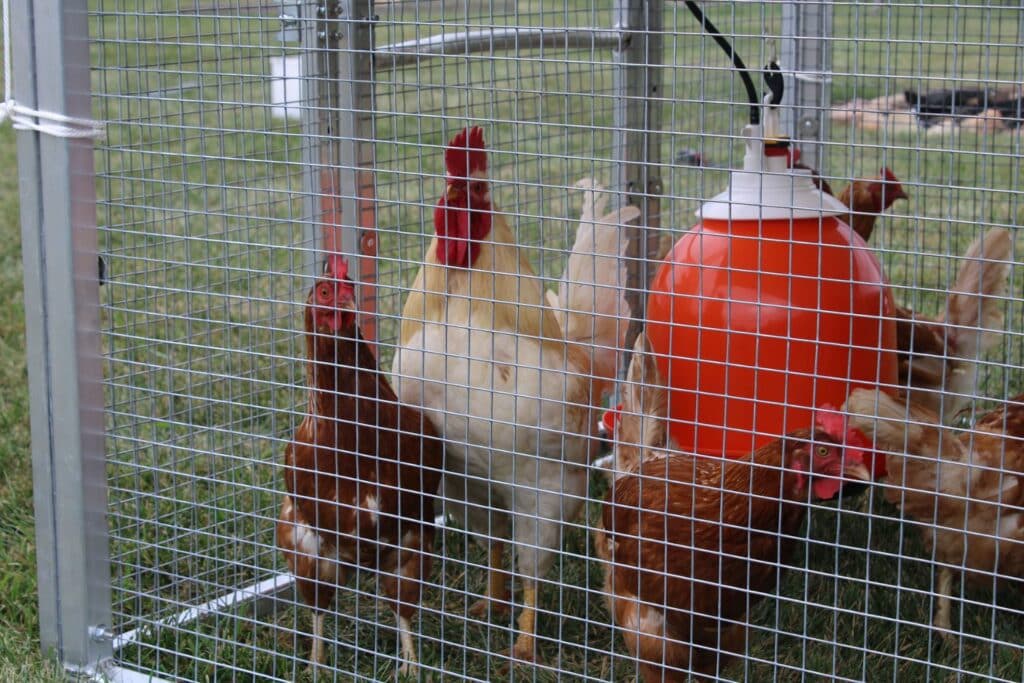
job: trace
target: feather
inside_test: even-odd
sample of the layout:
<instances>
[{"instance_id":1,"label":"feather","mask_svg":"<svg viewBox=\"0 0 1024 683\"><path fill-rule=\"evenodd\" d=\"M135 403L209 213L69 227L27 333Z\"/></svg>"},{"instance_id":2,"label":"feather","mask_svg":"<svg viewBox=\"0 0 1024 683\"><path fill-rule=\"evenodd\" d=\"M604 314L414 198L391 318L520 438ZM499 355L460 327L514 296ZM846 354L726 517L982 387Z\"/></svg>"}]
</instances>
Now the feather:
<instances>
[{"instance_id":1,"label":"feather","mask_svg":"<svg viewBox=\"0 0 1024 683\"><path fill-rule=\"evenodd\" d=\"M903 451L906 442L921 441L924 428L911 417L921 411L909 408L906 403L894 399L884 392L864 389L855 389L849 396L845 405L845 410L849 415L849 422L852 429L862 432L867 438L866 442L870 444L872 435L876 445L891 451Z\"/></svg>"},{"instance_id":2,"label":"feather","mask_svg":"<svg viewBox=\"0 0 1024 683\"><path fill-rule=\"evenodd\" d=\"M988 350L998 341L1004 320L1004 298L1006 293L1012 245L1010 233L1004 229L992 229L973 242L964 254L962 265L947 300L947 310L943 321L956 328L952 330L956 355L965 359L973 359Z\"/></svg>"},{"instance_id":3,"label":"feather","mask_svg":"<svg viewBox=\"0 0 1024 683\"><path fill-rule=\"evenodd\" d=\"M585 190L575 242L567 261L555 308L556 316L568 342L593 346L593 360L592 375L611 379L615 374L615 363L622 348L630 316L630 308L623 295L627 276L624 255L628 240L623 233L623 225L640 217L639 207L625 206L607 213L608 196L595 180L587 178L577 182L575 186ZM548 295L547 300L552 303L555 297Z\"/></svg>"}]
</instances>

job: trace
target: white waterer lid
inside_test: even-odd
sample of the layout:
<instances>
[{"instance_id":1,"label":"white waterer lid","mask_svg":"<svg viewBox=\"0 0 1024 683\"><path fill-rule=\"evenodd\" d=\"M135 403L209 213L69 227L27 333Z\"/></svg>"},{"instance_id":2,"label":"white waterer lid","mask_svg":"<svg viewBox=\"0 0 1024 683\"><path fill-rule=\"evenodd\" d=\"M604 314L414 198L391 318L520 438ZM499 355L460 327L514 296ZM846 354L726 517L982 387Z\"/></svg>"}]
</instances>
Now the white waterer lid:
<instances>
[{"instance_id":1,"label":"white waterer lid","mask_svg":"<svg viewBox=\"0 0 1024 683\"><path fill-rule=\"evenodd\" d=\"M812 182L810 172L804 169L788 169L788 156L765 156L761 125L749 125L744 128L746 143L743 170L732 172L728 189L703 203L696 213L702 219L732 220L785 219L810 218L848 213L849 209L835 197L818 190ZM778 116L775 112L765 110L766 124L771 128L769 117Z\"/></svg>"}]
</instances>

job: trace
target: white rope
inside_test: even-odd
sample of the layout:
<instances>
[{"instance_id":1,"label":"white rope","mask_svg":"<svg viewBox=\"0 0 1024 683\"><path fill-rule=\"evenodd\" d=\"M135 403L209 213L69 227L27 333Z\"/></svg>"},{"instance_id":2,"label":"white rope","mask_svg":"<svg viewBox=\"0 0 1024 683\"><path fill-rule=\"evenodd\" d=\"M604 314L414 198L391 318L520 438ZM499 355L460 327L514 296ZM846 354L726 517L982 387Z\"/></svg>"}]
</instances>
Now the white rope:
<instances>
[{"instance_id":1,"label":"white rope","mask_svg":"<svg viewBox=\"0 0 1024 683\"><path fill-rule=\"evenodd\" d=\"M20 104L14 100L12 90L12 53L10 29L10 0L3 0L2 10L3 32L4 86L4 98L0 106L0 123L9 119L16 130L32 130L45 134L61 138L102 138L105 133L105 126L103 122L91 119L71 117L58 113L33 109Z\"/></svg>"}]
</instances>

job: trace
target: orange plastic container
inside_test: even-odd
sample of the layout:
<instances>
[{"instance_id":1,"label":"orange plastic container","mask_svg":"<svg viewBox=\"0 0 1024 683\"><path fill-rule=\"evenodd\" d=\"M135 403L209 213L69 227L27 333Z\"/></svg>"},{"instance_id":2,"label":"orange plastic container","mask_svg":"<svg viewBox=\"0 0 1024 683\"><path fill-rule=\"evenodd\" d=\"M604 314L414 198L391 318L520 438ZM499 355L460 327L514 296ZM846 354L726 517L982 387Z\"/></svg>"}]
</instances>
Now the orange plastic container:
<instances>
[{"instance_id":1,"label":"orange plastic container","mask_svg":"<svg viewBox=\"0 0 1024 683\"><path fill-rule=\"evenodd\" d=\"M895 383L897 379L896 338L893 302L876 259L860 237L834 215L838 210L830 197L806 195L809 178L781 179L791 184L788 193L766 192L758 195L789 206L773 207L735 201L745 195L734 175L733 188L703 207L704 220L680 239L655 275L647 304L647 332L669 390L670 432L680 448L708 455L740 457L786 432L810 425L814 407L842 405L852 387ZM709 218L709 214L721 214L725 194L731 221ZM874 473L884 473L884 460L876 457ZM817 201L818 210L794 208Z\"/></svg>"}]
</instances>

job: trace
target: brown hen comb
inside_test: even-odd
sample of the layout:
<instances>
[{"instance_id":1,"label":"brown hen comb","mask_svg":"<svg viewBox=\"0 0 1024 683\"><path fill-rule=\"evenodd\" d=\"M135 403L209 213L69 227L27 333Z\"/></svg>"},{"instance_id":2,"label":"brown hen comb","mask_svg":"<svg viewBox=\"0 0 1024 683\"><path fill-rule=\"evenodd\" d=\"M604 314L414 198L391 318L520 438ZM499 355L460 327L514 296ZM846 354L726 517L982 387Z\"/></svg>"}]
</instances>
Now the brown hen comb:
<instances>
[{"instance_id":1,"label":"brown hen comb","mask_svg":"<svg viewBox=\"0 0 1024 683\"><path fill-rule=\"evenodd\" d=\"M870 465L868 455L872 447L872 442L859 430L849 425L847 416L832 405L827 403L814 410L814 424L831 437L844 444L848 452L856 457L860 457L865 464L869 464L873 472L878 472L878 454L875 455L875 463ZM882 464L884 474L884 458Z\"/></svg>"},{"instance_id":2,"label":"brown hen comb","mask_svg":"<svg viewBox=\"0 0 1024 683\"><path fill-rule=\"evenodd\" d=\"M889 206L897 199L908 199L903 189L900 181L889 167L883 167L880 171L880 180L890 185L889 186L886 193Z\"/></svg>"},{"instance_id":3,"label":"brown hen comb","mask_svg":"<svg viewBox=\"0 0 1024 683\"><path fill-rule=\"evenodd\" d=\"M455 179L467 179L474 171L487 171L487 159L486 148L482 128L478 126L465 128L452 138L445 151L445 165L449 177Z\"/></svg>"},{"instance_id":4,"label":"brown hen comb","mask_svg":"<svg viewBox=\"0 0 1024 683\"><path fill-rule=\"evenodd\" d=\"M348 278L348 266L347 262L343 256L338 254L330 254L327 258L326 274L338 280L343 280Z\"/></svg>"}]
</instances>

